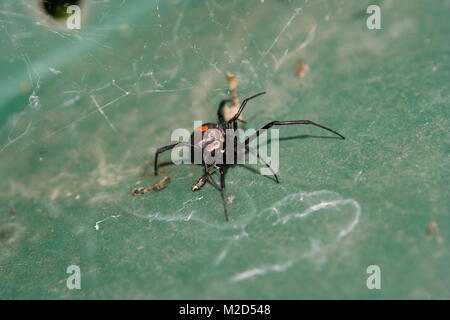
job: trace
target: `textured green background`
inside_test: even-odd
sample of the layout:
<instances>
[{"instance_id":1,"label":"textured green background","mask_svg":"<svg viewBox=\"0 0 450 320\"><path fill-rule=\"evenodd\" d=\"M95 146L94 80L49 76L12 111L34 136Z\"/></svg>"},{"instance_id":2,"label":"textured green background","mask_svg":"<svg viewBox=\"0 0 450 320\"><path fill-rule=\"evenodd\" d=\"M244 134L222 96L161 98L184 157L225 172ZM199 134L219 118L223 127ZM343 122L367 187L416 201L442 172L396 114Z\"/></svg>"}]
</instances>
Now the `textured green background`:
<instances>
[{"instance_id":1,"label":"textured green background","mask_svg":"<svg viewBox=\"0 0 450 320\"><path fill-rule=\"evenodd\" d=\"M449 1L378 1L382 10L382 30L366 29L365 1L86 1L82 31L72 32L42 20L32 1L4 0L0 5L0 282L0 298L329 298L450 298L449 177ZM173 178L166 190L136 198L129 195L132 187L149 185L158 180L149 174L142 176L143 167L152 157L156 148L169 143L172 129L193 127L193 120L215 121L217 103L227 95L224 72L234 72L242 80L238 90L243 97L265 89L269 93L250 104L245 114L249 127L258 127L273 119L311 119L342 132L348 140L327 139L328 133L312 127L285 127L280 133L281 141L280 185L241 166L230 170L227 177L228 194L236 196L229 208L230 222L225 223L219 194L210 184L197 194L189 190L201 170L198 166L169 166L162 170ZM373 263L382 267L382 290L368 290L366 268ZM81 267L81 290L66 289L66 268L73 263ZM303 80L293 74L298 57L310 66L310 71ZM275 62L298 47L309 35L314 35L308 46L292 55L277 69ZM439 226L430 236L424 230L432 220ZM96 100L112 124L99 113L92 99Z\"/></svg>"}]
</instances>

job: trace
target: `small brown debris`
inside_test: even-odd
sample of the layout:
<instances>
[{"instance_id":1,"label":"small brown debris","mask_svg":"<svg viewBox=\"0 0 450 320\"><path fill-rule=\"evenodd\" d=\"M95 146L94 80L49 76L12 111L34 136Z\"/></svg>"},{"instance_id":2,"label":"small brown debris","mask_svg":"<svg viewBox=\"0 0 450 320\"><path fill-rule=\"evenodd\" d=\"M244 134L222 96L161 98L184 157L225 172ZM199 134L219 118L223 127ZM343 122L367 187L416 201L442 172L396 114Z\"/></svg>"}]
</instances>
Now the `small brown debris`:
<instances>
[{"instance_id":1,"label":"small brown debris","mask_svg":"<svg viewBox=\"0 0 450 320\"><path fill-rule=\"evenodd\" d=\"M230 72L227 72L226 76L228 81L230 91L231 90L236 90L237 87L239 83L239 79Z\"/></svg>"},{"instance_id":2,"label":"small brown debris","mask_svg":"<svg viewBox=\"0 0 450 320\"><path fill-rule=\"evenodd\" d=\"M429 222L426 228L426 233L427 235L431 235L438 227L438 226L437 222L433 221Z\"/></svg>"},{"instance_id":3,"label":"small brown debris","mask_svg":"<svg viewBox=\"0 0 450 320\"><path fill-rule=\"evenodd\" d=\"M17 208L16 210L15 206L11 206L10 209L10 217L11 219L15 219L17 214Z\"/></svg>"},{"instance_id":4,"label":"small brown debris","mask_svg":"<svg viewBox=\"0 0 450 320\"><path fill-rule=\"evenodd\" d=\"M300 78L304 78L305 77L307 72L309 72L309 67L308 65L303 63L301 59L299 59L297 63L295 71L296 75L300 77Z\"/></svg>"},{"instance_id":5,"label":"small brown debris","mask_svg":"<svg viewBox=\"0 0 450 320\"><path fill-rule=\"evenodd\" d=\"M239 79L231 73L227 72L226 76L230 93L231 106L225 106L224 111L224 116L225 120L229 120L230 119L236 114L239 109L240 103L237 92L237 87L239 83ZM239 118L239 120L243 120L242 115Z\"/></svg>"},{"instance_id":6,"label":"small brown debris","mask_svg":"<svg viewBox=\"0 0 450 320\"><path fill-rule=\"evenodd\" d=\"M230 203L231 204L235 198L235 196L234 195L230 195L228 198L228 203Z\"/></svg>"},{"instance_id":7,"label":"small brown debris","mask_svg":"<svg viewBox=\"0 0 450 320\"><path fill-rule=\"evenodd\" d=\"M170 180L170 176L166 176L163 178L158 182L148 187L139 187L132 190L132 195L136 196L137 195L141 195L146 193L152 190L156 190L158 191L162 190L167 187L168 184Z\"/></svg>"}]
</instances>

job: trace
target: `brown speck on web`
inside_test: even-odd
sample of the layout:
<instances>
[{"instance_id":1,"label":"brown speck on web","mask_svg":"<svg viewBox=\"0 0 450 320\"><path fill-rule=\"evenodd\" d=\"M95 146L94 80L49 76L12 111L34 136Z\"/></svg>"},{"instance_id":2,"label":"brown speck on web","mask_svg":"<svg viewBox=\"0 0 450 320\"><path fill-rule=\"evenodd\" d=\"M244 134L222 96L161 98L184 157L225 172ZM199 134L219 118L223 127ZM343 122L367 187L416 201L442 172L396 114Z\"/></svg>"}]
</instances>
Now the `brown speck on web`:
<instances>
[{"instance_id":1,"label":"brown speck on web","mask_svg":"<svg viewBox=\"0 0 450 320\"><path fill-rule=\"evenodd\" d=\"M300 59L299 59L296 66L295 72L297 76L303 79L309 71L309 66L303 63L304 62Z\"/></svg>"},{"instance_id":2,"label":"brown speck on web","mask_svg":"<svg viewBox=\"0 0 450 320\"><path fill-rule=\"evenodd\" d=\"M437 222L433 221L429 222L426 228L426 233L427 235L431 235L438 227L438 226Z\"/></svg>"},{"instance_id":3,"label":"brown speck on web","mask_svg":"<svg viewBox=\"0 0 450 320\"><path fill-rule=\"evenodd\" d=\"M240 104L239 97L238 99L237 87L239 83L239 79L231 73L227 72L226 76L230 93L230 95L231 105L225 107L223 111L225 120L228 120L232 118L237 112L239 110ZM243 120L242 115L239 118L239 120Z\"/></svg>"}]
</instances>

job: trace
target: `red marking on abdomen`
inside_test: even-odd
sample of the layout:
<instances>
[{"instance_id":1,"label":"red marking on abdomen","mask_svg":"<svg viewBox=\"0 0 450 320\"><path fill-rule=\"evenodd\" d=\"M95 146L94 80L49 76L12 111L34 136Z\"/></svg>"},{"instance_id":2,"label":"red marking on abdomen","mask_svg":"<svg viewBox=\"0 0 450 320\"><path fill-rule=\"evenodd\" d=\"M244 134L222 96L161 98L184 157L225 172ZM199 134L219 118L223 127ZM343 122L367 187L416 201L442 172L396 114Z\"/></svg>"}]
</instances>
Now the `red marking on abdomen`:
<instances>
[{"instance_id":1,"label":"red marking on abdomen","mask_svg":"<svg viewBox=\"0 0 450 320\"><path fill-rule=\"evenodd\" d=\"M207 125L203 125L200 127L196 128L196 130L198 130L202 132L203 132L209 129L209 126Z\"/></svg>"}]
</instances>

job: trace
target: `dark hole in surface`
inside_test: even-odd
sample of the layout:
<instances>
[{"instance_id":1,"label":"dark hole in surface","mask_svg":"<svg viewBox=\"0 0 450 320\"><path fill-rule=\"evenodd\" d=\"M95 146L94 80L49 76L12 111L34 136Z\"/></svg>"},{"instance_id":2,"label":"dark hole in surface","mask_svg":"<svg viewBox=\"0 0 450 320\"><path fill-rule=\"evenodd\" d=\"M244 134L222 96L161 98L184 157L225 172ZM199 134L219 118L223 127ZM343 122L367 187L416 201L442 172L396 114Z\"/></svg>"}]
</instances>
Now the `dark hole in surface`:
<instances>
[{"instance_id":1,"label":"dark hole in surface","mask_svg":"<svg viewBox=\"0 0 450 320\"><path fill-rule=\"evenodd\" d=\"M41 2L42 7L46 13L55 19L62 19L68 17L67 8L68 6L72 5L76 5L80 6L82 2L82 0L40 0Z\"/></svg>"},{"instance_id":2,"label":"dark hole in surface","mask_svg":"<svg viewBox=\"0 0 450 320\"><path fill-rule=\"evenodd\" d=\"M6 242L11 239L14 235L15 232L13 228L2 228L4 229L0 229L0 243L2 242Z\"/></svg>"}]
</instances>

